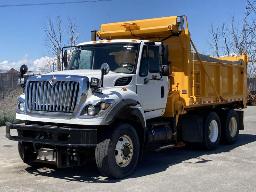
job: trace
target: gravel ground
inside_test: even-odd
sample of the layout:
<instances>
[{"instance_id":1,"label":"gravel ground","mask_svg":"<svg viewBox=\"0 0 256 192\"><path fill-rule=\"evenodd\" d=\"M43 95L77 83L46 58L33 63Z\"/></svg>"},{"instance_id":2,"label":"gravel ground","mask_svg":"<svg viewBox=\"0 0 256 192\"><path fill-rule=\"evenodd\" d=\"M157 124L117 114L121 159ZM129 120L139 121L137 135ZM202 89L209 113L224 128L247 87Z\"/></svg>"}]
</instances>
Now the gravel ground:
<instances>
[{"instance_id":1,"label":"gravel ground","mask_svg":"<svg viewBox=\"0 0 256 192\"><path fill-rule=\"evenodd\" d=\"M23 164L18 155L17 148L17 143L10 141L5 138L5 131L4 127L0 127L0 191L16 192L49 191L53 192L58 191L98 191L132 191L130 192L143 191L151 192L160 191L190 191L204 192L207 191L256 191L256 111L256 107L249 107L245 113L245 131L241 131L239 140L236 144L229 146L222 145L217 150L209 152L195 150L171 148L166 149L156 152L152 152L146 155L144 160L139 166L135 174L126 179L120 180L109 180L100 176L95 165L91 165L87 167L79 168L56 169L43 167L36 169Z\"/></svg>"}]
</instances>

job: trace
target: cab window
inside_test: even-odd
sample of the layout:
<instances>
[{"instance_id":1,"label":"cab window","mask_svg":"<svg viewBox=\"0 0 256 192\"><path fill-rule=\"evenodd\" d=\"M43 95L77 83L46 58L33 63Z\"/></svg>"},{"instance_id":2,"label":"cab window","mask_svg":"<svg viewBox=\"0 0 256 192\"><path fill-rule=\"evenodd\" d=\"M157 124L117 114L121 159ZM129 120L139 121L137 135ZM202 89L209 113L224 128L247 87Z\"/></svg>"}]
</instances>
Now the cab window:
<instances>
[{"instance_id":1,"label":"cab window","mask_svg":"<svg viewBox=\"0 0 256 192\"><path fill-rule=\"evenodd\" d=\"M160 62L159 47L157 46L149 46L148 49L148 58L149 72L152 73L159 73L160 71Z\"/></svg>"},{"instance_id":2,"label":"cab window","mask_svg":"<svg viewBox=\"0 0 256 192\"><path fill-rule=\"evenodd\" d=\"M139 74L141 77L144 77L148 75L148 57L147 50L147 46L144 46L143 49L141 61L140 67Z\"/></svg>"}]
</instances>

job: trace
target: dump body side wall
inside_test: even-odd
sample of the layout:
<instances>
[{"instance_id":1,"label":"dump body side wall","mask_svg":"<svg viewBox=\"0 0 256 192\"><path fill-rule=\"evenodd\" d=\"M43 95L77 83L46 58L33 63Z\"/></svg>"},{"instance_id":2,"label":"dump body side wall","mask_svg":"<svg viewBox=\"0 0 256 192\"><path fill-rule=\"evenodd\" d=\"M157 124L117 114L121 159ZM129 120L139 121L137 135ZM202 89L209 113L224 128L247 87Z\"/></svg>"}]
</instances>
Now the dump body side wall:
<instances>
[{"instance_id":1,"label":"dump body side wall","mask_svg":"<svg viewBox=\"0 0 256 192\"><path fill-rule=\"evenodd\" d=\"M243 80L244 76L244 71L245 69L243 65L236 65L219 63L215 63L203 62L206 72L205 73L199 61L193 62L194 68L194 86L195 92L196 104L202 104L208 101L214 102L218 99L217 97L218 95L222 97L223 101L232 101L238 99L243 100L243 90L244 84ZM214 86L209 85L211 80ZM205 74L208 73L209 77L210 78Z\"/></svg>"},{"instance_id":2,"label":"dump body side wall","mask_svg":"<svg viewBox=\"0 0 256 192\"><path fill-rule=\"evenodd\" d=\"M171 117L184 112L187 108L191 109L199 107L213 105L213 106L234 103L240 103L239 107L245 107L247 98L247 80L246 82L247 74L247 55L216 58L212 58L205 56L203 58L192 49L189 31L186 29L178 36L171 37L163 43L168 46L169 51L170 73L170 91L166 109L165 116ZM174 93L175 93L180 95L174 99L169 97L174 97ZM173 107L175 103L179 103L177 108Z\"/></svg>"}]
</instances>

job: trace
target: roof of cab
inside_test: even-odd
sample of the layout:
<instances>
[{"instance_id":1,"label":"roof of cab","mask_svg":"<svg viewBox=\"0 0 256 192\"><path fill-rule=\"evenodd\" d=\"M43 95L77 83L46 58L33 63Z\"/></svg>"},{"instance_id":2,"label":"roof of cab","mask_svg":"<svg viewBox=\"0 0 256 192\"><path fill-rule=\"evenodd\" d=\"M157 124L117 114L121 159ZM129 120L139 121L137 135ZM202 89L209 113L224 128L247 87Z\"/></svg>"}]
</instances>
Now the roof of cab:
<instances>
[{"instance_id":1,"label":"roof of cab","mask_svg":"<svg viewBox=\"0 0 256 192\"><path fill-rule=\"evenodd\" d=\"M78 46L89 45L93 44L97 44L112 43L138 43L145 42L149 42L148 40L144 40L130 39L117 39L113 40L103 40L91 41L85 42L78 44Z\"/></svg>"}]
</instances>

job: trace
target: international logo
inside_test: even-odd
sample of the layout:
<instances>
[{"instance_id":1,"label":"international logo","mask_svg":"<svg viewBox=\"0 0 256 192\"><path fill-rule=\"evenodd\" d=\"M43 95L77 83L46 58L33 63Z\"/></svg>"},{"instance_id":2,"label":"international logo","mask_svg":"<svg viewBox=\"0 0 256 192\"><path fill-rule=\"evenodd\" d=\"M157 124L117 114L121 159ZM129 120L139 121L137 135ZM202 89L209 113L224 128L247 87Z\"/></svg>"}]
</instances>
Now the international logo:
<instances>
[{"instance_id":1,"label":"international logo","mask_svg":"<svg viewBox=\"0 0 256 192\"><path fill-rule=\"evenodd\" d=\"M53 86L57 81L55 76L52 76L51 80L49 80L50 85Z\"/></svg>"}]
</instances>

